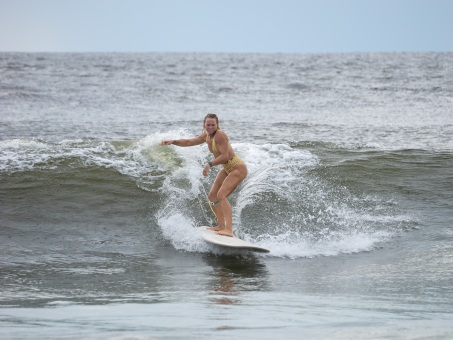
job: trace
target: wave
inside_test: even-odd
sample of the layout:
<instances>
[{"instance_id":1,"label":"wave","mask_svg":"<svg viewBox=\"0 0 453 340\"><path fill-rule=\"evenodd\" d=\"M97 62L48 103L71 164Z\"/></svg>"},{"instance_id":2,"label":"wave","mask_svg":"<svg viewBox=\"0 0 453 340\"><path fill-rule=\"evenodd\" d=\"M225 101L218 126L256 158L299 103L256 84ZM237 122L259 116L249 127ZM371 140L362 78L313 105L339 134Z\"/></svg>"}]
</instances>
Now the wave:
<instances>
[{"instance_id":1,"label":"wave","mask_svg":"<svg viewBox=\"0 0 453 340\"><path fill-rule=\"evenodd\" d=\"M417 226L417 217L409 215L398 207L398 202L384 192L370 190L368 181L370 174L385 169L386 161L415 159L413 154L404 152L389 154L376 148L360 152L324 143L271 144L233 143L235 150L248 165L249 175L230 198L233 209L234 232L240 237L272 250L269 255L289 258L339 255L374 250L403 232ZM82 177L81 173L97 170L96 178L102 178L106 181L119 181L120 176L134 182L138 189L149 193L150 207L154 216L150 219L159 229L164 241L169 243L178 250L192 252L221 252L202 241L199 235L193 232L193 228L214 223L214 218L206 199L207 192L216 174L215 170L206 178L202 176L202 166L210 157L206 146L186 148L159 146L160 140L170 138L183 138L191 135L188 130L181 129L162 133L155 133L137 141L107 141L65 140L55 144L33 139L0 141L0 173L2 177L13 174L19 176L31 173L69 173L66 177L60 177L62 182L59 190L63 190ZM133 212L124 218L134 219ZM126 184L122 190L133 190ZM87 180L80 185L90 185ZM96 204L92 204L90 209L96 209ZM112 171L119 175L112 176Z\"/></svg>"},{"instance_id":2,"label":"wave","mask_svg":"<svg viewBox=\"0 0 453 340\"><path fill-rule=\"evenodd\" d=\"M334 179L325 171L326 166L313 152L306 149L285 144L269 144L257 145L249 143L237 143L233 145L237 153L244 159L248 166L249 174L230 199L233 207L233 218L234 232L241 237L271 250L270 255L293 258L368 251L378 248L395 237L402 231L417 227L417 218L400 211L396 202L386 196L381 196L375 193L361 192L356 186L351 189L338 178ZM196 148L181 148L173 147L169 152L182 161L181 166L167 173L162 191L167 199L158 215L158 223L165 237L175 248L188 251L207 251L207 246L197 236L190 232L195 227L206 224L213 224L212 217L204 198L209 184L213 182L213 177L205 181L201 175L201 166L206 160L203 152Z\"/></svg>"}]
</instances>

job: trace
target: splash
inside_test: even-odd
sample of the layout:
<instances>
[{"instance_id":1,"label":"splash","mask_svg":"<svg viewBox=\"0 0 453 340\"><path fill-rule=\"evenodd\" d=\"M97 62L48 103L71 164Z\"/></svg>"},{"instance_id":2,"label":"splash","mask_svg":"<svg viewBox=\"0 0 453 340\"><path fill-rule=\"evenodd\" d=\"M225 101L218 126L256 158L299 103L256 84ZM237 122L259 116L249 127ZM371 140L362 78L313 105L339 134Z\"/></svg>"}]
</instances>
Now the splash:
<instances>
[{"instance_id":1,"label":"splash","mask_svg":"<svg viewBox=\"0 0 453 340\"><path fill-rule=\"evenodd\" d=\"M384 220L383 214L377 214L382 208L382 201L353 196L346 188L332 186L328 181L310 173L320 166L318 158L308 151L290 147L285 144L270 144L260 145L241 143L232 145L236 151L247 163L249 171L247 178L230 198L233 208L233 222L235 234L248 241L267 248L271 250L270 256L294 258L320 256L332 256L372 250L393 237L394 231L387 225L394 225L395 220ZM162 229L164 237L177 249L188 251L208 251L198 235L194 235L193 228L205 224L206 214L196 204L196 200L204 200L204 180L201 174L201 164L206 163L207 150L174 147L171 151L165 151L173 154L169 163L180 165L169 168L162 190L167 200L159 214L159 224Z\"/></svg>"}]
</instances>

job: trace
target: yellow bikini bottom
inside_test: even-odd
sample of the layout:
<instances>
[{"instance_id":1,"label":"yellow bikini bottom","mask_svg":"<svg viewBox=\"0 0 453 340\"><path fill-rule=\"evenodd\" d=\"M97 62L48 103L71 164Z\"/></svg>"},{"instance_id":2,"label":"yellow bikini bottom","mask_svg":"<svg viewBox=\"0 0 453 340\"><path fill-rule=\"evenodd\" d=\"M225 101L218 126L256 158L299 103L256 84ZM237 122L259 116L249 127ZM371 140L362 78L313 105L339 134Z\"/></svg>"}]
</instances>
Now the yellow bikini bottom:
<instances>
[{"instance_id":1,"label":"yellow bikini bottom","mask_svg":"<svg viewBox=\"0 0 453 340\"><path fill-rule=\"evenodd\" d=\"M222 165L227 174L230 174L234 167L240 164L244 164L244 161L236 155L233 158L226 163Z\"/></svg>"}]
</instances>

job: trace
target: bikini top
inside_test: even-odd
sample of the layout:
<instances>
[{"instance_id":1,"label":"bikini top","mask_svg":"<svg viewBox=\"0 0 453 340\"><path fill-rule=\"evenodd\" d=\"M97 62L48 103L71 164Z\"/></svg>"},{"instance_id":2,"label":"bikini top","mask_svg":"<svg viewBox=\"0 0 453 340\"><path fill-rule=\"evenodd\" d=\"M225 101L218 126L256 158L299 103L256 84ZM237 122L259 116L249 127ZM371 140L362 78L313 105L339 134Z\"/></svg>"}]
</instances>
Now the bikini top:
<instances>
[{"instance_id":1,"label":"bikini top","mask_svg":"<svg viewBox=\"0 0 453 340\"><path fill-rule=\"evenodd\" d=\"M218 154L220 153L219 151L216 143L214 137L212 139L212 150L214 154ZM231 145L227 135L228 146L230 147ZM206 141L208 144L209 133L206 137ZM215 132L217 133L217 131L223 131L219 129ZM215 134L214 135L215 137Z\"/></svg>"}]
</instances>

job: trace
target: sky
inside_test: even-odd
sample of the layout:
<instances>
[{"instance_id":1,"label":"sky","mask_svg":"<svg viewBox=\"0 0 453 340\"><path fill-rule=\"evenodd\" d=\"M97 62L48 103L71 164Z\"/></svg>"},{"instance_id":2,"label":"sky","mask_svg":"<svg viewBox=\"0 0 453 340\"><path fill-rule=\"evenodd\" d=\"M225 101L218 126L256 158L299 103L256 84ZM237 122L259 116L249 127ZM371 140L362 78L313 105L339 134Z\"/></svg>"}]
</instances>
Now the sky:
<instances>
[{"instance_id":1,"label":"sky","mask_svg":"<svg viewBox=\"0 0 453 340\"><path fill-rule=\"evenodd\" d=\"M453 0L0 0L0 52L222 52L245 53L307 53L352 52L396 52L453 51Z\"/></svg>"}]
</instances>

